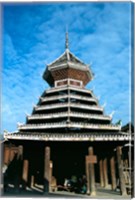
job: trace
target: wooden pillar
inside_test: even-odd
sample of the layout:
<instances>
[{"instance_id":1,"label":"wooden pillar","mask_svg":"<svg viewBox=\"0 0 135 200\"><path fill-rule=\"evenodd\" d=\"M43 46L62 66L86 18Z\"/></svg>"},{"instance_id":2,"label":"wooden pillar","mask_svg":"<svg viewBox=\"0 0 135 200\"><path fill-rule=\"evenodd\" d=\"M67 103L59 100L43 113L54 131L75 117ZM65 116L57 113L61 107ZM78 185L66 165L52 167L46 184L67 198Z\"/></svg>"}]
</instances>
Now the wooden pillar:
<instances>
[{"instance_id":1,"label":"wooden pillar","mask_svg":"<svg viewBox=\"0 0 135 200\"><path fill-rule=\"evenodd\" d=\"M17 193L19 193L20 186L22 175L21 167L21 163L23 152L23 146L19 145L21 146L16 147L17 154L16 163L16 175L14 183L15 191Z\"/></svg>"},{"instance_id":2,"label":"wooden pillar","mask_svg":"<svg viewBox=\"0 0 135 200\"><path fill-rule=\"evenodd\" d=\"M53 163L54 162L50 161L50 178L49 176L50 184L49 191L53 190L51 188L52 179L53 171Z\"/></svg>"},{"instance_id":3,"label":"wooden pillar","mask_svg":"<svg viewBox=\"0 0 135 200\"><path fill-rule=\"evenodd\" d=\"M90 194L91 196L95 196L96 194L95 183L95 179L94 164L92 163L89 164L89 168L90 182ZM93 147L89 147L88 151L89 153L89 155L93 155Z\"/></svg>"},{"instance_id":4,"label":"wooden pillar","mask_svg":"<svg viewBox=\"0 0 135 200\"><path fill-rule=\"evenodd\" d=\"M117 149L117 154L118 168L119 177L120 185L121 195L127 195L127 193L125 183L123 171L123 164L121 156L122 156L122 151L120 146L118 146Z\"/></svg>"},{"instance_id":5,"label":"wooden pillar","mask_svg":"<svg viewBox=\"0 0 135 200\"><path fill-rule=\"evenodd\" d=\"M4 150L4 164L8 165L9 164L10 154L10 147L5 147Z\"/></svg>"},{"instance_id":6,"label":"wooden pillar","mask_svg":"<svg viewBox=\"0 0 135 200\"><path fill-rule=\"evenodd\" d=\"M15 155L14 149L11 148L10 153L9 160L11 163L14 158L14 154Z\"/></svg>"},{"instance_id":7,"label":"wooden pillar","mask_svg":"<svg viewBox=\"0 0 135 200\"><path fill-rule=\"evenodd\" d=\"M18 159L16 159L15 163L16 161L15 166L16 172L14 182L14 187L15 193L19 193L20 191L20 185L21 179L20 168L20 164Z\"/></svg>"},{"instance_id":8,"label":"wooden pillar","mask_svg":"<svg viewBox=\"0 0 135 200\"><path fill-rule=\"evenodd\" d=\"M23 147L24 146L20 145L18 147L17 159L23 159Z\"/></svg>"},{"instance_id":9,"label":"wooden pillar","mask_svg":"<svg viewBox=\"0 0 135 200\"><path fill-rule=\"evenodd\" d=\"M103 161L103 168L104 182L104 187L107 187L108 185L108 177L107 164L107 159L106 157Z\"/></svg>"},{"instance_id":10,"label":"wooden pillar","mask_svg":"<svg viewBox=\"0 0 135 200\"><path fill-rule=\"evenodd\" d=\"M29 164L28 160L24 160L23 163L23 170L22 177L23 183L23 187L26 188L28 181L28 172Z\"/></svg>"},{"instance_id":11,"label":"wooden pillar","mask_svg":"<svg viewBox=\"0 0 135 200\"><path fill-rule=\"evenodd\" d=\"M112 190L115 190L116 188L116 177L115 164L115 160L113 155L110 159L110 164L111 176L112 186Z\"/></svg>"},{"instance_id":12,"label":"wooden pillar","mask_svg":"<svg viewBox=\"0 0 135 200\"><path fill-rule=\"evenodd\" d=\"M32 175L31 178L31 188L34 187L34 175Z\"/></svg>"},{"instance_id":13,"label":"wooden pillar","mask_svg":"<svg viewBox=\"0 0 135 200\"><path fill-rule=\"evenodd\" d=\"M49 193L49 190L50 186L49 188L50 182L50 147L45 147L45 151L44 166L44 191L45 193Z\"/></svg>"},{"instance_id":14,"label":"wooden pillar","mask_svg":"<svg viewBox=\"0 0 135 200\"><path fill-rule=\"evenodd\" d=\"M100 186L103 187L104 185L103 172L103 161L102 158L99 162L99 166L100 174Z\"/></svg>"},{"instance_id":15,"label":"wooden pillar","mask_svg":"<svg viewBox=\"0 0 135 200\"><path fill-rule=\"evenodd\" d=\"M90 180L89 167L89 163L86 162L86 171L87 185L87 194L90 194Z\"/></svg>"}]
</instances>

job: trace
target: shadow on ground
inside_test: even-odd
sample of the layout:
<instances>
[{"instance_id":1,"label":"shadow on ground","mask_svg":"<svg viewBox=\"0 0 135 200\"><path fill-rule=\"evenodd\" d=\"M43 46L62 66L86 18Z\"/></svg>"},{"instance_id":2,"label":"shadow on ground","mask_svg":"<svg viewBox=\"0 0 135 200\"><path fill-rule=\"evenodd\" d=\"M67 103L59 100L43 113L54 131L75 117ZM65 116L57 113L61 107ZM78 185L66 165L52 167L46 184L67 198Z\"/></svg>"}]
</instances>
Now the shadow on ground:
<instances>
[{"instance_id":1,"label":"shadow on ground","mask_svg":"<svg viewBox=\"0 0 135 200\"><path fill-rule=\"evenodd\" d=\"M2 196L6 198L7 197L30 197L47 198L74 198L76 199L81 198L102 199L131 199L131 196L121 196L119 191L113 191L109 189L107 189L97 188L97 195L95 196L91 196L84 194L86 195L81 194L77 194L73 192L62 191L52 192L48 194L42 192L41 188L39 188L35 187L31 189L32 188L27 188L27 190L20 189L19 191L16 190L12 187L8 187L6 191Z\"/></svg>"}]
</instances>

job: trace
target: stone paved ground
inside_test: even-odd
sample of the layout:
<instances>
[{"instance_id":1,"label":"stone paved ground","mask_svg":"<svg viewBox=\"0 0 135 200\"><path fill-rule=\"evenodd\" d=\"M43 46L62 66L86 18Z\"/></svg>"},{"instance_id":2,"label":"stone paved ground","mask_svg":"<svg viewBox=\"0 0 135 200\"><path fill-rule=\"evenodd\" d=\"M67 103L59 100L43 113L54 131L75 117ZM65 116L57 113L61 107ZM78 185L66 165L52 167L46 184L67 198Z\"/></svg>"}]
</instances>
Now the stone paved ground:
<instances>
[{"instance_id":1,"label":"stone paved ground","mask_svg":"<svg viewBox=\"0 0 135 200\"><path fill-rule=\"evenodd\" d=\"M51 192L51 193L47 195L42 192L41 188L35 187L32 188L34 189L26 188L28 189L24 191L20 190L19 193L15 192L14 189L15 188L9 187L6 193L4 194L3 195L4 198L9 197L28 197L45 198L59 198L57 199L64 198L74 198L79 199L83 198L100 199L131 199L131 196L129 195L125 196L121 196L119 191L113 191L109 188L105 189L98 186L96 196L92 196L80 194L76 194L72 192L62 191Z\"/></svg>"}]
</instances>

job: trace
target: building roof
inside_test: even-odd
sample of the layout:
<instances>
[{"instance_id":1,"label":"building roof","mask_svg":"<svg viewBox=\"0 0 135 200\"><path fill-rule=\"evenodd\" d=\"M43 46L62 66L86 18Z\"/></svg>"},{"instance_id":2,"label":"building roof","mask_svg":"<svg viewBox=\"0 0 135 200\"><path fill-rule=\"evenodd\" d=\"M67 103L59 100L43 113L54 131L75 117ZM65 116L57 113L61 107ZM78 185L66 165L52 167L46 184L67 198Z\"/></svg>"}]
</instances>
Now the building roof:
<instances>
[{"instance_id":1,"label":"building roof","mask_svg":"<svg viewBox=\"0 0 135 200\"><path fill-rule=\"evenodd\" d=\"M105 132L98 133L100 132L86 133L79 133L81 134L75 133L55 133L49 133L41 132L43 133L35 132L16 132L14 133L9 133L11 134L6 133L5 132L4 137L7 141L8 139L23 140L29 140L46 141L128 141L132 139L130 135L122 132L117 133L115 132L111 132L103 133Z\"/></svg>"},{"instance_id":2,"label":"building roof","mask_svg":"<svg viewBox=\"0 0 135 200\"><path fill-rule=\"evenodd\" d=\"M124 132L133 133L134 131L134 125L133 127L132 123L128 123L122 127L122 131Z\"/></svg>"},{"instance_id":3,"label":"building roof","mask_svg":"<svg viewBox=\"0 0 135 200\"><path fill-rule=\"evenodd\" d=\"M61 56L51 63L47 65L47 67L44 73L43 74L43 78L48 82L50 86L52 86L54 85L54 81L67 78L73 78L73 77L77 80L82 80L85 86L89 81L91 81L93 78L93 74L89 65L86 64L69 51L69 49L66 49L64 53ZM79 72L83 75L80 77L79 76L78 78L77 71L81 71ZM58 76L59 73L59 78ZM57 72L57 76L56 74Z\"/></svg>"},{"instance_id":4,"label":"building roof","mask_svg":"<svg viewBox=\"0 0 135 200\"><path fill-rule=\"evenodd\" d=\"M73 64L82 65L86 67L88 67L88 65L86 64L78 58L72 53L71 53L69 49L66 49L64 53L59 57L51 63L47 65L50 69L51 68L54 66L58 66L65 63L66 62L70 62L68 61L75 63Z\"/></svg>"},{"instance_id":5,"label":"building roof","mask_svg":"<svg viewBox=\"0 0 135 200\"><path fill-rule=\"evenodd\" d=\"M85 66L89 66L86 64L77 57L72 53L71 53L69 49L69 45L68 32L66 32L65 43L65 50L63 54L61 55L55 60L51 63L46 66L50 66L49 67L57 66L63 63L70 61L76 64L84 65Z\"/></svg>"},{"instance_id":6,"label":"building roof","mask_svg":"<svg viewBox=\"0 0 135 200\"><path fill-rule=\"evenodd\" d=\"M89 141L95 140L99 141L106 140L128 140L130 135L123 134L121 131L121 124L111 124L112 116L106 116L104 112L104 107L99 105L99 101L95 96L92 91L85 89L84 87L88 81L92 80L92 73L89 67L78 58L71 53L68 48L68 36L66 33L66 48L64 53L57 59L53 62L48 65L46 70L43 76L47 82L51 85L55 84L53 88L51 88L42 94L36 106L34 106L31 116L26 116L26 124L18 124L18 130L16 133L10 134L9 133L5 134L5 138L9 139L44 140L52 140L57 141L70 140L80 140Z\"/></svg>"},{"instance_id":7,"label":"building roof","mask_svg":"<svg viewBox=\"0 0 135 200\"><path fill-rule=\"evenodd\" d=\"M86 64L73 54L69 49L68 41L67 36L67 32L66 34L66 39L65 46L66 48L63 54L61 55L55 60L52 63L48 64L46 69L44 73L43 74L43 78L48 82L50 86L53 86L55 81L58 79L73 78L73 77L78 80L82 80L85 86L89 81L91 81L93 77L93 74L91 70L90 65ZM77 76L77 71L74 71L76 70L80 71L81 75L82 76ZM58 76L59 73L59 78ZM57 76L56 74L57 72Z\"/></svg>"}]
</instances>

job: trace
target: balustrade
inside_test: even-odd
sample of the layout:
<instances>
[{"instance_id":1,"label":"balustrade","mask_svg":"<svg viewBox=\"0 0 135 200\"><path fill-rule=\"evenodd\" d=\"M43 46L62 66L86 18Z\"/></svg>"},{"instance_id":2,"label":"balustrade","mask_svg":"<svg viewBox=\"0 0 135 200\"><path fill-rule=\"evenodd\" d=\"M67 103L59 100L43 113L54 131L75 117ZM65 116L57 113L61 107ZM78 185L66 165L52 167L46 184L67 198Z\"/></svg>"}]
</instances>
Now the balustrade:
<instances>
[{"instance_id":1,"label":"balustrade","mask_svg":"<svg viewBox=\"0 0 135 200\"><path fill-rule=\"evenodd\" d=\"M111 118L110 116L106 116L99 114L90 114L77 112L73 112L71 111L70 113L66 112L61 112L46 114L33 114L32 116L28 116L28 119L42 119L56 117L64 116L79 117L89 118L100 119L110 120Z\"/></svg>"},{"instance_id":2,"label":"balustrade","mask_svg":"<svg viewBox=\"0 0 135 200\"><path fill-rule=\"evenodd\" d=\"M32 129L36 128L34 129L50 128L57 128L55 127L62 128L68 127L71 128L73 127L78 128L92 128L103 129L105 128L119 130L121 129L121 126L120 125L108 124L93 124L89 123L77 122L70 122L68 125L64 120L63 122L53 123L48 123L32 124L21 125L18 127L21 131L21 129Z\"/></svg>"},{"instance_id":3,"label":"balustrade","mask_svg":"<svg viewBox=\"0 0 135 200\"><path fill-rule=\"evenodd\" d=\"M46 93L50 93L57 92L69 89L72 90L74 90L76 92L77 91L85 93L90 93L91 95L92 91L85 88L85 89L73 87L74 86L65 86L61 88L54 88L56 87L49 89L48 90L47 88Z\"/></svg>"},{"instance_id":4,"label":"balustrade","mask_svg":"<svg viewBox=\"0 0 135 200\"><path fill-rule=\"evenodd\" d=\"M131 140L131 136L129 135L121 135L117 133L111 135L111 136L107 134L101 133L99 134L101 135L95 133L91 134L91 133L89 134L84 132L84 133L77 134L75 133L66 134L64 133L50 133L52 132L46 133L41 133L33 132L33 133L31 136L29 132L22 133L24 132L19 132L21 133L8 134L8 132L5 136L5 139L20 139L24 138L30 140L36 139L41 140L73 140L78 140L82 139L84 140L88 140L88 141L92 139L93 140L99 141L108 140L129 140L127 141Z\"/></svg>"},{"instance_id":5,"label":"balustrade","mask_svg":"<svg viewBox=\"0 0 135 200\"><path fill-rule=\"evenodd\" d=\"M81 108L85 109L94 110L103 111L103 108L99 106L92 105L88 105L80 103L75 103L70 102L66 103L58 103L47 105L37 106L36 105L35 110L39 110L50 109L54 108L69 107L67 106Z\"/></svg>"},{"instance_id":6,"label":"balustrade","mask_svg":"<svg viewBox=\"0 0 135 200\"><path fill-rule=\"evenodd\" d=\"M56 95L52 97L40 97L41 101L43 102L59 99L72 98L82 100L91 101L89 102L93 101L91 102L96 102L97 103L98 102L96 98L90 97L86 97L82 95L74 94L70 94L69 96L67 95Z\"/></svg>"}]
</instances>

